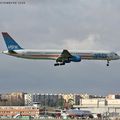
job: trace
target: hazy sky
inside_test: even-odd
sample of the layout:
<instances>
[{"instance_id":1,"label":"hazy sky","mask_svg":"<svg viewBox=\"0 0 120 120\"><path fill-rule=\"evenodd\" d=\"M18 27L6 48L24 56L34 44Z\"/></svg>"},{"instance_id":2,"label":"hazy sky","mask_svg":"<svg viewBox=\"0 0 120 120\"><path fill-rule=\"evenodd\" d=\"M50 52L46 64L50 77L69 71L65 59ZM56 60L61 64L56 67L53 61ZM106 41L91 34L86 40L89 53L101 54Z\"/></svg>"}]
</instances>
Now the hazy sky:
<instances>
[{"instance_id":1,"label":"hazy sky","mask_svg":"<svg viewBox=\"0 0 120 120\"><path fill-rule=\"evenodd\" d=\"M4 31L9 33L23 48L46 49L78 49L85 50L89 49L98 50L107 50L114 51L119 53L120 49L120 0L55 0L26 0L26 4L22 5L12 5L0 4L0 32ZM106 61L82 61L79 63L75 63L67 64L64 66L58 67L54 67L55 61L31 60L27 60L13 57L1 54L0 57L0 92L11 92L15 91L32 92L57 93L71 93L87 93L92 94L105 95L111 93L120 93L120 61L111 61L110 67L106 67ZM6 47L1 34L0 34L0 50L6 50ZM12 0L0 0L3 1L14 1ZM25 0L18 0L23 1Z\"/></svg>"}]
</instances>

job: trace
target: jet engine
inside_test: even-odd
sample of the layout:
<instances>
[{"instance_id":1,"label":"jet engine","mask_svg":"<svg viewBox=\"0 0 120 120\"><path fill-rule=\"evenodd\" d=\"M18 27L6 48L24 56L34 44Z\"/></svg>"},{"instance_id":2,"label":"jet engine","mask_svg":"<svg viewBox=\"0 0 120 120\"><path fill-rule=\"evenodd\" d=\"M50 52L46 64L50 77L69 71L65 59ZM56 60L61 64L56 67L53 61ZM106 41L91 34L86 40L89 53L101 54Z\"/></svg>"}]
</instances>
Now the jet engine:
<instances>
[{"instance_id":1,"label":"jet engine","mask_svg":"<svg viewBox=\"0 0 120 120\"><path fill-rule=\"evenodd\" d=\"M81 61L81 57L77 55L73 55L70 59L70 61L75 62L80 62Z\"/></svg>"}]
</instances>

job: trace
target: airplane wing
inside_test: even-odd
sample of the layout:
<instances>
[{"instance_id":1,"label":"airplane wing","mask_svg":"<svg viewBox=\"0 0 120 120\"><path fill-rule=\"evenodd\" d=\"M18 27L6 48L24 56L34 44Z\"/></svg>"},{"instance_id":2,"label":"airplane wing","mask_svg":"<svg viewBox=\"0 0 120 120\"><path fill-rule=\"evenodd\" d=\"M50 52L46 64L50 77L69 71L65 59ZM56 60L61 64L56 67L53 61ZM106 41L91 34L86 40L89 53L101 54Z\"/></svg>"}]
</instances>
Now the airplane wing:
<instances>
[{"instance_id":1,"label":"airplane wing","mask_svg":"<svg viewBox=\"0 0 120 120\"><path fill-rule=\"evenodd\" d=\"M61 57L65 58L69 58L73 56L68 52L70 51L66 50L63 50L62 54L61 52Z\"/></svg>"},{"instance_id":2,"label":"airplane wing","mask_svg":"<svg viewBox=\"0 0 120 120\"><path fill-rule=\"evenodd\" d=\"M64 49L60 56L56 59L56 64L55 62L54 66L65 65L65 63L76 62L80 62L81 60L81 56L79 55L72 54L67 50Z\"/></svg>"},{"instance_id":3,"label":"airplane wing","mask_svg":"<svg viewBox=\"0 0 120 120\"><path fill-rule=\"evenodd\" d=\"M69 63L70 62L69 58L73 57L72 56L69 52L69 51L64 49L60 56L56 59L56 60L57 63L54 65L58 65L58 62L60 62L62 66L63 65L66 63Z\"/></svg>"}]
</instances>

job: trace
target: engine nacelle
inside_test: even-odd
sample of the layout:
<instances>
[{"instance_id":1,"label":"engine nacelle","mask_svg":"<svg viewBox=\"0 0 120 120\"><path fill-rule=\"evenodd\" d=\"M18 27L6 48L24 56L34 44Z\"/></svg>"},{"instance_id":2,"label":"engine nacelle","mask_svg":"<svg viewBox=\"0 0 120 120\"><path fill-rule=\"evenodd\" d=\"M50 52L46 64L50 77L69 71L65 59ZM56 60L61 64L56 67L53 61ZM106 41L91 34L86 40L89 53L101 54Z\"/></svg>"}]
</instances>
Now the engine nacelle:
<instances>
[{"instance_id":1,"label":"engine nacelle","mask_svg":"<svg viewBox=\"0 0 120 120\"><path fill-rule=\"evenodd\" d=\"M80 62L81 61L81 57L77 55L74 55L69 59L73 62Z\"/></svg>"}]
</instances>

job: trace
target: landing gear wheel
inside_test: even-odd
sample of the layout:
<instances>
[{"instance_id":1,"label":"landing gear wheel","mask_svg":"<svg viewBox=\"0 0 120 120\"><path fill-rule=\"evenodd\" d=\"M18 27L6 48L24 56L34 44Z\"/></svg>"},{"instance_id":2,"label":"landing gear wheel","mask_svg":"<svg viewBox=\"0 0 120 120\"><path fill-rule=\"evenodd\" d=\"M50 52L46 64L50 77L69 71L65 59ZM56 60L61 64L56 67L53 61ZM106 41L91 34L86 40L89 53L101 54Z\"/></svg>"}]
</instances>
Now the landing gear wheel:
<instances>
[{"instance_id":1,"label":"landing gear wheel","mask_svg":"<svg viewBox=\"0 0 120 120\"><path fill-rule=\"evenodd\" d=\"M107 61L107 66L109 66L109 61Z\"/></svg>"},{"instance_id":2,"label":"landing gear wheel","mask_svg":"<svg viewBox=\"0 0 120 120\"><path fill-rule=\"evenodd\" d=\"M59 66L60 64L59 63L55 63L54 66Z\"/></svg>"}]
</instances>

